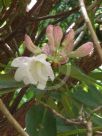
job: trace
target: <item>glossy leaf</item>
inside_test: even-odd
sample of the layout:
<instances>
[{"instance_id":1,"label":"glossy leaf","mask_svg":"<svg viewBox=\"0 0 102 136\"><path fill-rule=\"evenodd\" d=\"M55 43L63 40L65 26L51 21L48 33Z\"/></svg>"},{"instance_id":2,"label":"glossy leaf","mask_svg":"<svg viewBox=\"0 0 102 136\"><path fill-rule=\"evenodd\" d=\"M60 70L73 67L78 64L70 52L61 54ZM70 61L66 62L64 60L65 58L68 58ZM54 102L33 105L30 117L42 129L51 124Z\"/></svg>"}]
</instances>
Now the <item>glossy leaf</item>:
<instances>
[{"instance_id":1,"label":"glossy leaf","mask_svg":"<svg viewBox=\"0 0 102 136\"><path fill-rule=\"evenodd\" d=\"M98 90L93 87L90 87L88 91L83 90L82 87L78 87L78 89L77 87L73 93L73 97L78 101L86 105L87 106L94 107L98 107L96 106L102 105L102 93L98 91Z\"/></svg>"},{"instance_id":2,"label":"glossy leaf","mask_svg":"<svg viewBox=\"0 0 102 136\"><path fill-rule=\"evenodd\" d=\"M17 82L15 81L13 76L10 74L0 74L0 91L2 89L13 88L22 87L23 85L23 83L19 82Z\"/></svg>"},{"instance_id":3,"label":"glossy leaf","mask_svg":"<svg viewBox=\"0 0 102 136\"><path fill-rule=\"evenodd\" d=\"M56 121L52 113L43 107L39 105L34 105L28 112L26 116L26 125L27 131L30 136L56 136Z\"/></svg>"}]
</instances>

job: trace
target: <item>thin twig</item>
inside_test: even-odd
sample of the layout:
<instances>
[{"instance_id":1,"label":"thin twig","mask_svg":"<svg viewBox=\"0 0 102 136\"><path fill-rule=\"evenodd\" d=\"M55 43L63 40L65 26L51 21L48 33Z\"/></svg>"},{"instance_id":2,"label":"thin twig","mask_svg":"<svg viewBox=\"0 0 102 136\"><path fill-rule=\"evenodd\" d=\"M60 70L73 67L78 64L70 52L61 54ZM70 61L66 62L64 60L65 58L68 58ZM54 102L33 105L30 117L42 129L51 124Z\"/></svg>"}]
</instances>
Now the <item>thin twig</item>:
<instances>
[{"instance_id":1,"label":"thin twig","mask_svg":"<svg viewBox=\"0 0 102 136\"><path fill-rule=\"evenodd\" d=\"M97 51L101 61L102 63L102 49L100 45L99 41L95 32L92 26L91 22L89 18L85 7L84 0L79 0L80 5L83 16L88 27L90 31L90 33L92 37L94 43L94 47L95 47Z\"/></svg>"},{"instance_id":2,"label":"thin twig","mask_svg":"<svg viewBox=\"0 0 102 136\"><path fill-rule=\"evenodd\" d=\"M63 120L65 123L66 124L70 125L68 124L73 125L85 126L86 124L86 123L79 120L79 121L76 119L77 120L73 119L69 119L65 117L61 114L59 113L54 109L53 109L48 105L40 101L35 101L39 103L38 104L42 105L43 107L47 109L51 112L56 116Z\"/></svg>"},{"instance_id":3,"label":"thin twig","mask_svg":"<svg viewBox=\"0 0 102 136\"><path fill-rule=\"evenodd\" d=\"M0 100L0 110L7 119L9 122L9 124L10 122L13 126L21 136L29 136L18 123L11 114L6 107L3 102L1 98Z\"/></svg>"},{"instance_id":4,"label":"thin twig","mask_svg":"<svg viewBox=\"0 0 102 136\"><path fill-rule=\"evenodd\" d=\"M76 30L75 32L75 36L78 36L82 31L86 30L86 24L83 25Z\"/></svg>"},{"instance_id":5,"label":"thin twig","mask_svg":"<svg viewBox=\"0 0 102 136\"><path fill-rule=\"evenodd\" d=\"M57 18L58 17L59 19L56 20L50 24L54 25L60 22L60 21L62 21L67 18L67 17L74 13L73 13L78 11L78 7L75 8L69 11L65 11L65 12L63 12L63 14L62 13L59 13L59 14L52 16L52 19L54 17ZM38 35L38 37L35 39L35 44L38 44L41 39L45 33L46 31L46 27L42 30L42 32ZM51 18L51 16L42 17L42 19L50 19ZM36 18L36 19L38 19ZM61 16L61 17L60 16ZM59 17L60 17L60 18Z\"/></svg>"},{"instance_id":6,"label":"thin twig","mask_svg":"<svg viewBox=\"0 0 102 136\"><path fill-rule=\"evenodd\" d=\"M37 21L49 19L59 18L64 16L68 16L74 12L77 12L79 8L80 7L75 7L75 8L71 10L67 10L58 14L54 15L48 15L40 17L32 17L31 16L30 21L34 21L37 20Z\"/></svg>"},{"instance_id":7,"label":"thin twig","mask_svg":"<svg viewBox=\"0 0 102 136\"><path fill-rule=\"evenodd\" d=\"M16 10L19 0L13 0L9 9L7 10L6 8L4 14L3 11L0 15L0 22L2 22L2 23L6 20L8 19L6 18L9 18L11 13L15 11L16 11Z\"/></svg>"},{"instance_id":8,"label":"thin twig","mask_svg":"<svg viewBox=\"0 0 102 136\"><path fill-rule=\"evenodd\" d=\"M97 131L94 133L98 135L96 136L101 136L102 135L102 131Z\"/></svg>"},{"instance_id":9,"label":"thin twig","mask_svg":"<svg viewBox=\"0 0 102 136\"><path fill-rule=\"evenodd\" d=\"M83 30L79 35L74 42L74 47L76 47L82 40L85 34L85 32Z\"/></svg>"},{"instance_id":10,"label":"thin twig","mask_svg":"<svg viewBox=\"0 0 102 136\"><path fill-rule=\"evenodd\" d=\"M102 110L102 105L101 105L97 107L91 112L96 112Z\"/></svg>"}]
</instances>

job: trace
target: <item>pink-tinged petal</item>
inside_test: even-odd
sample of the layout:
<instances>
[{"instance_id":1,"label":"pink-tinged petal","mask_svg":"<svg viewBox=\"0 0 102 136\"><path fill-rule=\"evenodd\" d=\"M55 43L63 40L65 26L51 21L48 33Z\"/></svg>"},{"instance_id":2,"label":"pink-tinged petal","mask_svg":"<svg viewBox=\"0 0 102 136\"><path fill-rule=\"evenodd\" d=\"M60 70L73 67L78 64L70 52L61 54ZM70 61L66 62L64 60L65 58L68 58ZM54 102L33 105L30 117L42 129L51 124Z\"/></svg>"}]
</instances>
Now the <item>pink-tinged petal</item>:
<instances>
[{"instance_id":1,"label":"pink-tinged petal","mask_svg":"<svg viewBox=\"0 0 102 136\"><path fill-rule=\"evenodd\" d=\"M62 64L66 64L68 62L69 58L64 58L59 62L62 66Z\"/></svg>"},{"instance_id":2,"label":"pink-tinged petal","mask_svg":"<svg viewBox=\"0 0 102 136\"><path fill-rule=\"evenodd\" d=\"M83 57L89 55L93 52L93 43L92 42L88 42L84 44L74 51L73 51L68 55L71 57Z\"/></svg>"},{"instance_id":3,"label":"pink-tinged petal","mask_svg":"<svg viewBox=\"0 0 102 136\"><path fill-rule=\"evenodd\" d=\"M24 64L30 62L31 58L29 57L18 57L16 58L12 61L11 66L16 67L20 67Z\"/></svg>"},{"instance_id":4,"label":"pink-tinged petal","mask_svg":"<svg viewBox=\"0 0 102 136\"><path fill-rule=\"evenodd\" d=\"M42 49L42 52L46 54L47 55L51 55L52 53L52 52L49 45L45 45Z\"/></svg>"},{"instance_id":5,"label":"pink-tinged petal","mask_svg":"<svg viewBox=\"0 0 102 136\"><path fill-rule=\"evenodd\" d=\"M71 29L67 35L65 37L63 43L62 41L62 45L64 48L65 52L69 53L70 52L73 50L74 46L74 39L75 33L73 29Z\"/></svg>"},{"instance_id":6,"label":"pink-tinged petal","mask_svg":"<svg viewBox=\"0 0 102 136\"><path fill-rule=\"evenodd\" d=\"M62 30L60 26L54 26L53 30L54 38L54 42L56 47L59 47L61 41L63 36L63 34Z\"/></svg>"},{"instance_id":7,"label":"pink-tinged petal","mask_svg":"<svg viewBox=\"0 0 102 136\"><path fill-rule=\"evenodd\" d=\"M49 25L46 30L46 32L48 39L48 43L51 48L52 51L55 51L54 39L53 30L53 25Z\"/></svg>"},{"instance_id":8,"label":"pink-tinged petal","mask_svg":"<svg viewBox=\"0 0 102 136\"><path fill-rule=\"evenodd\" d=\"M25 35L24 43L28 50L35 54L41 53L41 49L35 45L33 43L30 37L26 34Z\"/></svg>"},{"instance_id":9,"label":"pink-tinged petal","mask_svg":"<svg viewBox=\"0 0 102 136\"><path fill-rule=\"evenodd\" d=\"M30 37L26 34L25 35L24 43L28 50L32 52L33 54L34 52L36 48L36 47L33 43Z\"/></svg>"},{"instance_id":10,"label":"pink-tinged petal","mask_svg":"<svg viewBox=\"0 0 102 136\"><path fill-rule=\"evenodd\" d=\"M62 64L63 64L67 63L69 59L65 54L63 51L59 54L63 57L62 58L59 63Z\"/></svg>"}]
</instances>

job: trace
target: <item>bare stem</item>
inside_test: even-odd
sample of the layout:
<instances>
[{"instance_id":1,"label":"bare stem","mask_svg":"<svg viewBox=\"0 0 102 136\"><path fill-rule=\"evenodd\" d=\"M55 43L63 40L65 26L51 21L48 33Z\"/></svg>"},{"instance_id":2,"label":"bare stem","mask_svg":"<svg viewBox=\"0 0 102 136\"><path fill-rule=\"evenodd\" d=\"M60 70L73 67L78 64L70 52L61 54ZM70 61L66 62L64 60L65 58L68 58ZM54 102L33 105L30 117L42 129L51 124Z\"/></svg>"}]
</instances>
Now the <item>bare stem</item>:
<instances>
[{"instance_id":1,"label":"bare stem","mask_svg":"<svg viewBox=\"0 0 102 136\"><path fill-rule=\"evenodd\" d=\"M87 136L93 136L93 129L91 120L87 121Z\"/></svg>"},{"instance_id":2,"label":"bare stem","mask_svg":"<svg viewBox=\"0 0 102 136\"><path fill-rule=\"evenodd\" d=\"M83 16L88 27L90 31L90 33L92 37L94 43L94 47L95 47L97 51L101 61L102 63L102 49L100 45L100 43L95 32L93 28L90 20L88 16L87 11L85 7L84 0L79 0L80 5Z\"/></svg>"},{"instance_id":3,"label":"bare stem","mask_svg":"<svg viewBox=\"0 0 102 136\"><path fill-rule=\"evenodd\" d=\"M76 119L69 119L63 116L63 115L59 113L54 109L53 109L48 105L40 101L37 101L38 103L39 104L43 106L43 107L47 109L51 112L56 116L63 120L65 123L66 124L70 125L69 124L75 125L84 126L86 125L86 122L80 121L79 119L79 121Z\"/></svg>"},{"instance_id":4,"label":"bare stem","mask_svg":"<svg viewBox=\"0 0 102 136\"><path fill-rule=\"evenodd\" d=\"M92 112L96 112L102 110L102 105L100 106L99 106L92 111Z\"/></svg>"},{"instance_id":5,"label":"bare stem","mask_svg":"<svg viewBox=\"0 0 102 136\"><path fill-rule=\"evenodd\" d=\"M7 119L9 122L9 124L10 122L13 126L21 136L29 136L18 123L11 114L6 107L1 99L0 100L0 110Z\"/></svg>"}]
</instances>

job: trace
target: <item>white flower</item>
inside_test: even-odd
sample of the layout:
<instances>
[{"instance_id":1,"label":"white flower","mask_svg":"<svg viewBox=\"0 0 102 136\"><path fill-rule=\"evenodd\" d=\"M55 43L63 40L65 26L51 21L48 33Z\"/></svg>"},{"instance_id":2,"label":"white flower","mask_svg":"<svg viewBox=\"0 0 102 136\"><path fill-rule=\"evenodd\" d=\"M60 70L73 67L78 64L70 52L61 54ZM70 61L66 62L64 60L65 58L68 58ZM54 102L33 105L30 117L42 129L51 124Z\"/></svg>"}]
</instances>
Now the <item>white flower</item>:
<instances>
[{"instance_id":1,"label":"white flower","mask_svg":"<svg viewBox=\"0 0 102 136\"><path fill-rule=\"evenodd\" d=\"M18 81L23 81L25 85L26 84L27 85L28 84L32 84L37 85L38 90L39 89L43 89L42 90L46 87L46 82L47 82L49 78L53 81L54 79L54 74L50 63L46 61L47 55L43 54L39 54L41 55L30 57L19 57L14 59L11 65L11 66L16 67L18 67L15 74L15 80Z\"/></svg>"}]
</instances>

